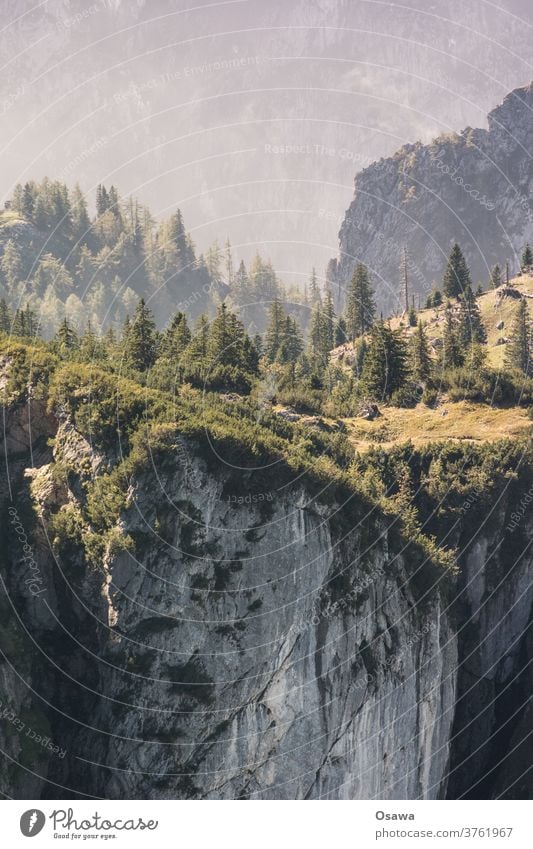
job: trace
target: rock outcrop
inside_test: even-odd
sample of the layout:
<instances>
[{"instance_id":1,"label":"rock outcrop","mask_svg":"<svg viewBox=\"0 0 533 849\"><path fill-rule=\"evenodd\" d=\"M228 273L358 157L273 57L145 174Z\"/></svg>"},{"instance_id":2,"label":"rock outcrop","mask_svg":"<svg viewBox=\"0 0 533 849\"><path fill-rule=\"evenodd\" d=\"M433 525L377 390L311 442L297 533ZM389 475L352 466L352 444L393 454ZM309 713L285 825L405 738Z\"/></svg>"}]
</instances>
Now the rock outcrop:
<instances>
[{"instance_id":1,"label":"rock outcrop","mask_svg":"<svg viewBox=\"0 0 533 849\"><path fill-rule=\"evenodd\" d=\"M407 247L409 280L412 292L427 296L435 281L440 281L451 242L459 241L471 266L473 281L486 283L492 265L509 261L511 271L518 270L520 253L526 241L533 241L533 161L530 153L533 142L533 83L512 92L488 115L488 129L467 128L460 133L441 136L428 145L417 143L405 145L393 156L373 164L356 175L354 198L347 212L339 234L340 256L330 263L329 276L336 289L337 300L341 303L355 263L361 260L372 269L379 305L385 309L403 308L403 276L399 272L403 248Z\"/></svg>"},{"instance_id":2,"label":"rock outcrop","mask_svg":"<svg viewBox=\"0 0 533 849\"><path fill-rule=\"evenodd\" d=\"M526 519L512 541L500 546L512 504L503 496L489 523L467 533L459 577L452 585L408 545L394 519L356 499L344 505L337 491L324 500L302 482L265 490L265 473L232 475L224 463L205 459L193 441L183 439L179 451L133 472L114 538L99 558L90 557L87 530L81 527L80 511L89 481L102 474L107 465L68 420L46 419L54 452L23 423L20 408L15 417L19 429L9 491L3 492L2 699L0 742L8 763L0 789L15 798L323 798L431 799L454 795L504 792L511 783L517 795L526 793L524 779L517 781L498 767L506 740L530 722L523 706L528 683L522 675L531 603ZM68 541L54 539L55 517L66 506L70 524ZM118 537L133 544L116 545Z\"/></svg>"}]
</instances>

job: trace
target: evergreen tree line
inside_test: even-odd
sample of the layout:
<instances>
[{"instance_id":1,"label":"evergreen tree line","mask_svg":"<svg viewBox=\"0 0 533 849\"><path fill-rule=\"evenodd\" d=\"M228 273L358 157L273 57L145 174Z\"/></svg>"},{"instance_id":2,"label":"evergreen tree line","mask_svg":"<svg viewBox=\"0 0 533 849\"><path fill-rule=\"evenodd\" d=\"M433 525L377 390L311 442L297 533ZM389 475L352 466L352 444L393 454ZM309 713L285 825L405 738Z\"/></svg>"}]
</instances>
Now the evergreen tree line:
<instances>
[{"instance_id":1,"label":"evergreen tree line","mask_svg":"<svg viewBox=\"0 0 533 849\"><path fill-rule=\"evenodd\" d=\"M231 292L240 294L220 302L212 319L202 313L193 325L183 310L176 312L163 332L159 331L153 313L142 297L117 333L112 327L102 336L96 334L90 320L81 334L65 316L50 344L61 357L101 362L109 369L120 369L162 389L171 390L184 383L214 391L250 392L256 381L270 372L275 375L277 390L286 399L307 394L312 401L317 392L349 405L350 399L370 398L405 405L416 403L420 395L448 375L468 370L475 374L484 368L486 337L477 299L472 290L469 270L459 245L453 245L444 274L442 289L447 298L443 313L444 326L440 346L433 350L413 307L407 321L416 328L407 340L403 328L391 329L389 322L376 318L376 307L369 272L362 262L357 264L347 293L345 313L337 318L330 289L320 290L314 271L304 297L310 317L307 333L279 296L273 271L259 259L255 267L269 277L274 295L267 309L265 333L249 332L241 314L253 282L242 262L234 275ZM507 369L531 377L532 337L526 298L520 299L504 361ZM0 331L22 337L34 337L39 331L35 312L28 306L12 314L5 299L0 299ZM352 376L330 362L331 350L348 342L355 343ZM111 204L109 193L100 197L100 204Z\"/></svg>"}]
</instances>

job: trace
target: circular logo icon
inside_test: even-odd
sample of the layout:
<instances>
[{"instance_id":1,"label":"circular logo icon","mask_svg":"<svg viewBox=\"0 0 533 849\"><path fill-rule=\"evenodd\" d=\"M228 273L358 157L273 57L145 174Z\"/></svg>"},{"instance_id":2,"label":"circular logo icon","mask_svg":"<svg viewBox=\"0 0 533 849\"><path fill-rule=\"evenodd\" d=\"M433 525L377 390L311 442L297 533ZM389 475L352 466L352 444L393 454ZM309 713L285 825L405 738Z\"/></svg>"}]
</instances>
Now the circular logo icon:
<instances>
[{"instance_id":1,"label":"circular logo icon","mask_svg":"<svg viewBox=\"0 0 533 849\"><path fill-rule=\"evenodd\" d=\"M23 835L27 837L33 837L40 833L44 826L46 819L44 813L37 809L30 809L22 814L20 821L20 828Z\"/></svg>"}]
</instances>

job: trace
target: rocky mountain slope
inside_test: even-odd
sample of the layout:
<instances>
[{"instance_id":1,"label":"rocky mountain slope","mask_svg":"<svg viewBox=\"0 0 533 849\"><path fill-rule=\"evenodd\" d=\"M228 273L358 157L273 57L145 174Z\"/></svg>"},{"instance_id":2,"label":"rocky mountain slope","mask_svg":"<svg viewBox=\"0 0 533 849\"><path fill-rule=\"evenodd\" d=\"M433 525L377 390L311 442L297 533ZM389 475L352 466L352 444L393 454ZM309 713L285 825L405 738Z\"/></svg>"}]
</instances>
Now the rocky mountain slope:
<instances>
[{"instance_id":1,"label":"rocky mountain slope","mask_svg":"<svg viewBox=\"0 0 533 849\"><path fill-rule=\"evenodd\" d=\"M413 292L428 295L435 281L440 281L450 245L455 240L460 241L471 267L474 282L486 282L492 265L508 260L512 271L518 268L520 252L525 242L533 240L533 211L531 200L533 185L533 162L531 155L533 140L533 87L531 83L512 92L488 115L488 129L465 128L461 133L440 136L430 144L417 143L405 145L392 157L380 160L357 174L353 201L348 209L339 234L339 257L330 263L329 276L335 287L340 303L356 262L363 261L372 269L379 302L387 311L402 303L400 266L403 247L407 247L410 286Z\"/></svg>"},{"instance_id":2,"label":"rocky mountain slope","mask_svg":"<svg viewBox=\"0 0 533 849\"><path fill-rule=\"evenodd\" d=\"M10 401L6 410L8 475L2 486L2 700L0 742L7 759L0 790L11 797L206 798L441 798L449 794L526 796L529 790L515 758L506 763L509 739L523 740L530 718L524 707L531 684L523 672L531 602L527 512L511 533L511 515L531 483L531 465L512 453L487 484L482 458L456 448L411 459L420 517L429 532L456 549L460 572L453 578L438 561L438 547L425 547L404 519L372 502L363 491L347 490L333 478L324 487L280 463L254 470L253 453L243 445L239 455L229 454L228 440L202 442L186 425L152 435L133 464L120 457L129 448L104 449L94 437L99 421L90 407L90 426L75 416L76 404L89 390L62 379L63 395L48 408L46 382ZM447 463L459 484L445 493ZM4 383L14 366L9 357L3 361Z\"/></svg>"}]
</instances>

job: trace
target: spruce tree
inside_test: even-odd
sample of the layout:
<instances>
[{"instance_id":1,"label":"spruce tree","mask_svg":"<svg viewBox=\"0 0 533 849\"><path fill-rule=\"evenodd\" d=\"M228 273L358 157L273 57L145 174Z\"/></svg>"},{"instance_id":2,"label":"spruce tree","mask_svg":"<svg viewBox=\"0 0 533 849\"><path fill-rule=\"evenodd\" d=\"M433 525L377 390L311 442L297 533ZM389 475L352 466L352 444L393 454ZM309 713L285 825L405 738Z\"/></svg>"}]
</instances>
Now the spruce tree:
<instances>
[{"instance_id":1,"label":"spruce tree","mask_svg":"<svg viewBox=\"0 0 533 849\"><path fill-rule=\"evenodd\" d=\"M157 328L151 310L147 307L142 297L136 309L125 340L125 359L128 366L140 372L145 372L154 365L157 354Z\"/></svg>"},{"instance_id":2,"label":"spruce tree","mask_svg":"<svg viewBox=\"0 0 533 849\"><path fill-rule=\"evenodd\" d=\"M418 381L424 382L428 380L431 375L432 367L432 363L429 345L423 325L420 319L415 334L411 337L409 347L410 361L410 365L413 376Z\"/></svg>"},{"instance_id":3,"label":"spruce tree","mask_svg":"<svg viewBox=\"0 0 533 849\"><path fill-rule=\"evenodd\" d=\"M445 314L445 324L443 334L443 343L441 357L441 364L443 368L456 368L463 364L464 359L457 332L451 311L448 307Z\"/></svg>"},{"instance_id":4,"label":"spruce tree","mask_svg":"<svg viewBox=\"0 0 533 849\"><path fill-rule=\"evenodd\" d=\"M485 344L487 339L485 329L482 322L480 313L479 306L470 286L466 286L460 300L460 315L458 335L459 342L464 348L473 343Z\"/></svg>"},{"instance_id":5,"label":"spruce tree","mask_svg":"<svg viewBox=\"0 0 533 849\"><path fill-rule=\"evenodd\" d=\"M348 290L346 304L346 324L348 336L352 341L369 331L373 324L375 313L375 307L372 288L367 267L361 263L357 263Z\"/></svg>"},{"instance_id":6,"label":"spruce tree","mask_svg":"<svg viewBox=\"0 0 533 849\"><path fill-rule=\"evenodd\" d=\"M183 352L189 344L191 340L191 334L185 314L181 312L177 312L162 336L161 345L161 354L166 357L171 358L178 358Z\"/></svg>"},{"instance_id":7,"label":"spruce tree","mask_svg":"<svg viewBox=\"0 0 533 849\"><path fill-rule=\"evenodd\" d=\"M78 347L78 337L74 330L69 323L66 316L61 323L54 338L56 350L57 350L61 357L69 357Z\"/></svg>"},{"instance_id":8,"label":"spruce tree","mask_svg":"<svg viewBox=\"0 0 533 849\"><path fill-rule=\"evenodd\" d=\"M389 399L392 394L402 388L405 384L408 372L407 365L407 352L405 343L399 331L393 331L381 321L373 327L369 346L365 358L361 382L366 393L376 399Z\"/></svg>"},{"instance_id":9,"label":"spruce tree","mask_svg":"<svg viewBox=\"0 0 533 849\"><path fill-rule=\"evenodd\" d=\"M309 285L309 300L312 308L317 302L321 300L320 288L319 287L315 268L313 266L312 270Z\"/></svg>"},{"instance_id":10,"label":"spruce tree","mask_svg":"<svg viewBox=\"0 0 533 849\"><path fill-rule=\"evenodd\" d=\"M328 353L335 347L336 323L336 318L334 308L333 297L331 291L328 286L325 293L323 312L323 327L324 339L323 343Z\"/></svg>"},{"instance_id":11,"label":"spruce tree","mask_svg":"<svg viewBox=\"0 0 533 849\"><path fill-rule=\"evenodd\" d=\"M233 291L233 298L236 303L240 305L244 304L249 298L249 293L250 283L244 262L241 260L238 269L234 276L232 289Z\"/></svg>"},{"instance_id":12,"label":"spruce tree","mask_svg":"<svg viewBox=\"0 0 533 849\"><path fill-rule=\"evenodd\" d=\"M521 268L522 272L527 273L531 272L533 264L533 251L527 242L523 251L521 261Z\"/></svg>"},{"instance_id":13,"label":"spruce tree","mask_svg":"<svg viewBox=\"0 0 533 849\"><path fill-rule=\"evenodd\" d=\"M443 279L443 291L445 296L449 298L459 297L467 286L471 285L470 273L463 254L458 243L454 243L449 256Z\"/></svg>"},{"instance_id":14,"label":"spruce tree","mask_svg":"<svg viewBox=\"0 0 533 849\"><path fill-rule=\"evenodd\" d=\"M11 332L11 327L12 319L11 312L5 299L3 297L0 301L0 332L9 333Z\"/></svg>"},{"instance_id":15,"label":"spruce tree","mask_svg":"<svg viewBox=\"0 0 533 849\"><path fill-rule=\"evenodd\" d=\"M308 341L308 350L309 354L320 367L324 369L327 364L330 349L328 341L329 334L326 320L321 302L317 300L312 312Z\"/></svg>"},{"instance_id":16,"label":"spruce tree","mask_svg":"<svg viewBox=\"0 0 533 849\"><path fill-rule=\"evenodd\" d=\"M264 355L269 363L273 363L277 358L279 349L283 341L285 329L285 313L279 299L275 298L269 307L268 314L268 322L265 335L264 348Z\"/></svg>"},{"instance_id":17,"label":"spruce tree","mask_svg":"<svg viewBox=\"0 0 533 849\"><path fill-rule=\"evenodd\" d=\"M296 320L286 315L283 325L282 339L276 355L276 361L282 364L293 363L297 361L303 350L303 343L300 331Z\"/></svg>"},{"instance_id":18,"label":"spruce tree","mask_svg":"<svg viewBox=\"0 0 533 849\"><path fill-rule=\"evenodd\" d=\"M517 370L528 376L532 376L533 372L532 363L532 354L533 354L527 302L525 298L522 298L518 306L516 313L510 341L507 345L505 356L505 364L507 368Z\"/></svg>"},{"instance_id":19,"label":"spruce tree","mask_svg":"<svg viewBox=\"0 0 533 849\"><path fill-rule=\"evenodd\" d=\"M489 288L497 289L501 285L502 281L502 273L499 264L496 264L492 269L490 274L489 283Z\"/></svg>"}]
</instances>

